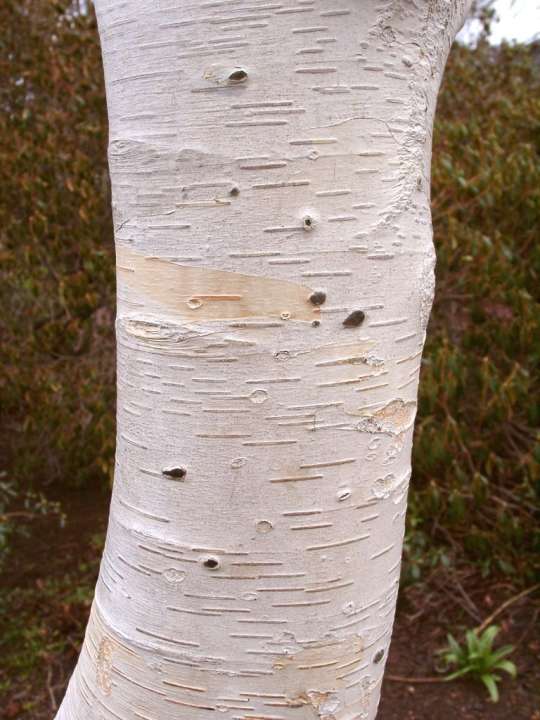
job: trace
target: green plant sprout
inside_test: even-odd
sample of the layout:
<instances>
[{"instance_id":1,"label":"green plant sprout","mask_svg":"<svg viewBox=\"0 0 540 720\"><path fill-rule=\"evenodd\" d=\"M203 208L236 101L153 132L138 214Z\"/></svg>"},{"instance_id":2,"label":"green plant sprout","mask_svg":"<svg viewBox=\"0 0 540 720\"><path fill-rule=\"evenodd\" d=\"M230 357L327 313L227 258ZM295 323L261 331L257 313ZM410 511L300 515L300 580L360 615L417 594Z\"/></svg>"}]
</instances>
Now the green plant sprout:
<instances>
[{"instance_id":1,"label":"green plant sprout","mask_svg":"<svg viewBox=\"0 0 540 720\"><path fill-rule=\"evenodd\" d=\"M517 674L516 664L505 658L516 649L511 645L506 645L494 650L493 643L499 631L499 627L492 625L480 634L473 630L466 631L464 646L460 645L451 634L447 634L448 646L440 651L445 664L450 667L455 666L456 670L450 673L445 679L449 681L467 675L478 681L482 682L487 689L492 702L496 702L500 699L497 684L501 678L495 671L503 671L507 673L514 679Z\"/></svg>"}]
</instances>

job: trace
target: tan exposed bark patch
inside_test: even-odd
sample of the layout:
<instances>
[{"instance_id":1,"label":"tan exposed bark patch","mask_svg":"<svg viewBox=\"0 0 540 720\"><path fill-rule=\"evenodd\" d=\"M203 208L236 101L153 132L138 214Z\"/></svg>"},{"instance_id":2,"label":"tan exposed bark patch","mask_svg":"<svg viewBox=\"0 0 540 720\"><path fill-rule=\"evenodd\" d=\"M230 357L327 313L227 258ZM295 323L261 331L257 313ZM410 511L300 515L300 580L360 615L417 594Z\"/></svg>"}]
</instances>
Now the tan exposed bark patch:
<instances>
[{"instance_id":1,"label":"tan exposed bark patch","mask_svg":"<svg viewBox=\"0 0 540 720\"><path fill-rule=\"evenodd\" d=\"M413 401L406 402L401 399L397 399L392 401L377 411L370 415L365 417L358 425L357 429L362 432L375 433L382 433L392 435L399 435L409 428L413 425L416 413L417 404Z\"/></svg>"},{"instance_id":2,"label":"tan exposed bark patch","mask_svg":"<svg viewBox=\"0 0 540 720\"><path fill-rule=\"evenodd\" d=\"M97 683L104 694L109 695L112 690L112 682L111 678L112 668L113 644L106 636L100 643L98 650L96 664Z\"/></svg>"},{"instance_id":3,"label":"tan exposed bark patch","mask_svg":"<svg viewBox=\"0 0 540 720\"><path fill-rule=\"evenodd\" d=\"M350 660L352 656L357 656L361 654L362 650L362 642L360 637L355 637L347 641L340 641L320 643L302 649L292 654L283 656L274 661L274 669L279 670L290 668L294 668L298 670L316 668L338 664L346 658Z\"/></svg>"},{"instance_id":4,"label":"tan exposed bark patch","mask_svg":"<svg viewBox=\"0 0 540 720\"><path fill-rule=\"evenodd\" d=\"M194 267L178 264L170 260L146 256L120 245L117 250L117 267L120 284L172 311L179 317L195 322L201 321L264 317L311 321L319 316L321 310L310 303L309 298L313 291L309 287L291 282L263 276L255 276L209 268Z\"/></svg>"},{"instance_id":5,"label":"tan exposed bark patch","mask_svg":"<svg viewBox=\"0 0 540 720\"><path fill-rule=\"evenodd\" d=\"M91 648L90 656L95 664L96 682L102 693L107 696L111 694L113 689L113 682L112 677L117 663L124 661L128 658L131 663L137 656L135 649L129 646L119 637L111 632L100 612L96 603L93 603L88 623L87 637Z\"/></svg>"},{"instance_id":6,"label":"tan exposed bark patch","mask_svg":"<svg viewBox=\"0 0 540 720\"><path fill-rule=\"evenodd\" d=\"M310 690L293 698L287 699L287 705L290 707L302 707L307 705L311 706L315 713L316 717L326 720L333 720L335 717L334 712L339 708L340 702L335 694L331 692L322 692L314 690Z\"/></svg>"},{"instance_id":7,"label":"tan exposed bark patch","mask_svg":"<svg viewBox=\"0 0 540 720\"><path fill-rule=\"evenodd\" d=\"M301 708L307 706L313 709L314 717L324 720L333 720L337 715L341 704L338 693L346 687L348 673L363 661L363 645L361 637L353 636L346 640L330 642L322 642L302 648L293 653L274 660L273 666L280 679L279 684L287 694L286 703L290 708Z\"/></svg>"}]
</instances>

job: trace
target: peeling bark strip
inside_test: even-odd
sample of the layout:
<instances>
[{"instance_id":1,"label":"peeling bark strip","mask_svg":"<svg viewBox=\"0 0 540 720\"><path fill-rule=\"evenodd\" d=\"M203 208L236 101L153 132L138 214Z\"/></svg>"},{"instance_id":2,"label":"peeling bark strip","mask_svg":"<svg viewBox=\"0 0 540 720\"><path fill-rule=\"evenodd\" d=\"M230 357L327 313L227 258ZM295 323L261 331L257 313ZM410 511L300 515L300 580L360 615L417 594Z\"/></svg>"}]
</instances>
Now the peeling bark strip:
<instances>
[{"instance_id":1,"label":"peeling bark strip","mask_svg":"<svg viewBox=\"0 0 540 720\"><path fill-rule=\"evenodd\" d=\"M434 284L429 195L431 128L438 86L449 46L465 14L467 0L96 0L106 79L111 141L109 151L118 264L118 437L116 473L107 540L85 641L57 720L203 720L213 717L235 720L374 720L389 646L399 575L419 368Z\"/></svg>"}]
</instances>

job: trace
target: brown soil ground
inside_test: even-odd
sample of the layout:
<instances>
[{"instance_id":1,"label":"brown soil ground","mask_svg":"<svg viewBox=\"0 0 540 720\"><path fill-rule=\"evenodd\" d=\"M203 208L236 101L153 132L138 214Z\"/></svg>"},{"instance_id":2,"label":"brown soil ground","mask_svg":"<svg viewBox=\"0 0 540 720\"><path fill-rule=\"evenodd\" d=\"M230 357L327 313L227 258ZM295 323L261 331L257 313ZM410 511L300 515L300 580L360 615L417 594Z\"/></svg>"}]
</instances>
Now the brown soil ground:
<instances>
[{"instance_id":1,"label":"brown soil ground","mask_svg":"<svg viewBox=\"0 0 540 720\"><path fill-rule=\"evenodd\" d=\"M470 573L451 576L447 572L436 574L425 582L402 591L382 695L378 720L540 720L540 634L537 620L540 610L532 595L514 603L496 618L501 627L500 642L517 646L512 658L518 667L517 681L504 678L500 686L501 700L496 704L491 703L483 686L470 681L441 682L434 667L437 650L445 645L447 631L459 637L464 627L474 627L517 591L504 582L482 581ZM90 540L97 532L104 533L108 501L104 495L84 496L80 494L62 499L69 521L61 531L48 520L41 520L38 533L34 527L31 540L18 541L9 561L0 588L20 588L27 591L21 607L15 602L0 619L0 719L52 720L76 659L86 620L89 598L79 602L44 594L46 584L64 577L79 563L84 564L81 577L86 587L92 586L97 569L97 550ZM36 607L29 610L40 619L39 628L54 628L55 637L61 637L63 642L48 645L39 667L18 677L2 668L2 638L10 636L9 618L18 612L28 611L28 597L35 598Z\"/></svg>"}]
</instances>

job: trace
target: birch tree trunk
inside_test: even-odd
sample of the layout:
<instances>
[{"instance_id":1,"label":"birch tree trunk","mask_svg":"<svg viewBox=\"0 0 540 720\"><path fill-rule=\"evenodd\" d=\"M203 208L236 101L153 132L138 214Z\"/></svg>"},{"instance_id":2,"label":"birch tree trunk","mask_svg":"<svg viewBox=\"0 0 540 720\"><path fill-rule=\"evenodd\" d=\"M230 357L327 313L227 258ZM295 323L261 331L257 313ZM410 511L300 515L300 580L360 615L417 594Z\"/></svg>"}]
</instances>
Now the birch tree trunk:
<instances>
[{"instance_id":1,"label":"birch tree trunk","mask_svg":"<svg viewBox=\"0 0 540 720\"><path fill-rule=\"evenodd\" d=\"M431 132L437 92L449 47L464 18L469 0L96 0L110 119L110 163L117 249L118 432L116 474L106 546L82 652L57 719L62 720L202 720L219 716L231 720L371 720L375 717L392 628L398 585L420 361L435 282L429 199Z\"/></svg>"}]
</instances>

